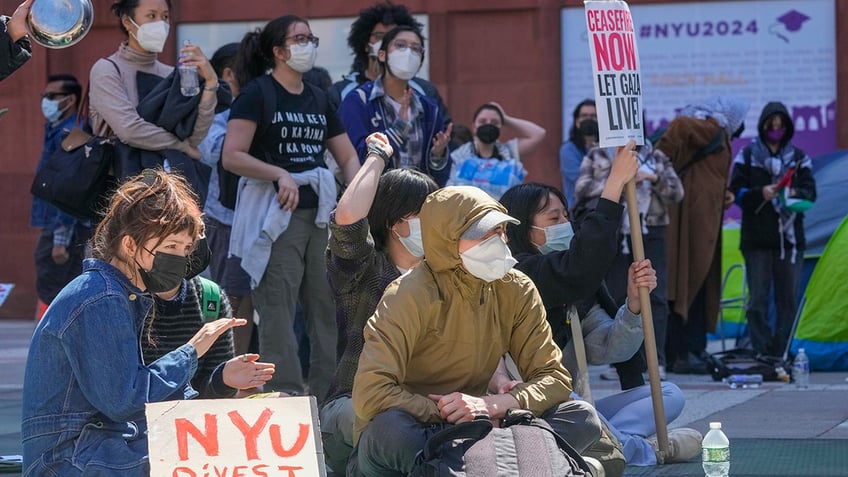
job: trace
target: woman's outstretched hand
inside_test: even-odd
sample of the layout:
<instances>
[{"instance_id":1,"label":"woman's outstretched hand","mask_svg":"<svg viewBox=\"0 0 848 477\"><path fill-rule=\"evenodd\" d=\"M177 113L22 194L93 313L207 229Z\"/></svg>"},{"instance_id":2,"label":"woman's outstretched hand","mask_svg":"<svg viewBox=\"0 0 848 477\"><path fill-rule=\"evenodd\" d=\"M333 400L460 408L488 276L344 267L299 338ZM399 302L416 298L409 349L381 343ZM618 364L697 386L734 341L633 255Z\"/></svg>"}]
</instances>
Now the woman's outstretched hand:
<instances>
[{"instance_id":1,"label":"woman's outstretched hand","mask_svg":"<svg viewBox=\"0 0 848 477\"><path fill-rule=\"evenodd\" d=\"M198 358L206 354L218 338L226 331L236 326L241 326L246 324L248 320L237 318L222 318L205 324L188 342L196 349Z\"/></svg>"}]
</instances>

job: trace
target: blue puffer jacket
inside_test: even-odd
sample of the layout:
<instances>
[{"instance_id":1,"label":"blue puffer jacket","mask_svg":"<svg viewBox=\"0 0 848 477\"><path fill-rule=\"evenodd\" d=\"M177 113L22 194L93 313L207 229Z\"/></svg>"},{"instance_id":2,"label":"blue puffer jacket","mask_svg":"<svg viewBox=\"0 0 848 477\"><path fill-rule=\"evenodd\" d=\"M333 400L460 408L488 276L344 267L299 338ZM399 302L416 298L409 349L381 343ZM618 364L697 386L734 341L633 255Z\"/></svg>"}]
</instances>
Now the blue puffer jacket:
<instances>
[{"instance_id":1,"label":"blue puffer jacket","mask_svg":"<svg viewBox=\"0 0 848 477\"><path fill-rule=\"evenodd\" d=\"M374 92L375 80L363 84L344 98L339 108L338 112L350 139L357 151L361 163L365 161L367 153L366 139L371 133L380 132L386 134L394 150L399 152L402 139L387 122L382 100L383 95ZM444 131L444 120L443 115L436 101L419 93L413 88L413 92L424 113L417 117L422 134L422 156L418 164L418 169L432 176L441 188L445 185L450 175L451 160L449 149L445 151L445 162L436 167L430 159L430 152L433 140L437 132Z\"/></svg>"},{"instance_id":2,"label":"blue puffer jacket","mask_svg":"<svg viewBox=\"0 0 848 477\"><path fill-rule=\"evenodd\" d=\"M64 288L50 306L35 331L26 364L23 394L22 425L24 476L31 477L47 475L76 476L90 475L124 477L147 476L149 471L145 413L145 403L194 397L197 393L188 384L197 367L197 353L193 346L186 344L146 366L143 362L139 339L144 320L153 300L130 283L125 275L108 263L94 259L85 260L83 273Z\"/></svg>"}]
</instances>

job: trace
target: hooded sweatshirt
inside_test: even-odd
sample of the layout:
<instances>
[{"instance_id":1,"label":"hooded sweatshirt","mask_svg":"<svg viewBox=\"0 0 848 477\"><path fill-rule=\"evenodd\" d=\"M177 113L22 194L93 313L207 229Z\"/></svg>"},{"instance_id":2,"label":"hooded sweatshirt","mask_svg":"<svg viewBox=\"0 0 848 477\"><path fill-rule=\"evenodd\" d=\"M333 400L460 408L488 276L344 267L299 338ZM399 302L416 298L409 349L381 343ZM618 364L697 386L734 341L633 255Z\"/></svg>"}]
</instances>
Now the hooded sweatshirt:
<instances>
[{"instance_id":1,"label":"hooded sweatshirt","mask_svg":"<svg viewBox=\"0 0 848 477\"><path fill-rule=\"evenodd\" d=\"M734 158L730 188L742 210L740 250L780 250L790 253L793 261L798 252L805 249L803 213L793 213L783 207L778 199L765 203L762 193L764 186L778 183L790 168L797 168L792 177L791 187L798 196L814 201L816 197L816 190L811 159L801 150L790 144L795 129L787 109L781 102L771 102L764 107L758 122L758 136ZM766 144L763 129L765 123L775 114L782 115L785 132L776 153L772 153Z\"/></svg>"},{"instance_id":2,"label":"hooded sweatshirt","mask_svg":"<svg viewBox=\"0 0 848 477\"><path fill-rule=\"evenodd\" d=\"M538 416L548 409L570 399L571 377L561 363L561 351L553 341L542 301L532 281L525 274L513 269L504 278L488 283L473 276L464 269L458 250L460 235L490 210L506 211L500 204L479 188L459 186L440 189L427 198L420 212L425 258L423 263L388 286L374 314L364 328L365 343L353 389L353 406L356 414L355 441L372 417L390 409L402 409L423 423L443 422L436 405L427 395L460 392L475 396L485 396L488 383L502 355L509 351L525 381L510 390L522 409L528 409Z\"/></svg>"}]
</instances>

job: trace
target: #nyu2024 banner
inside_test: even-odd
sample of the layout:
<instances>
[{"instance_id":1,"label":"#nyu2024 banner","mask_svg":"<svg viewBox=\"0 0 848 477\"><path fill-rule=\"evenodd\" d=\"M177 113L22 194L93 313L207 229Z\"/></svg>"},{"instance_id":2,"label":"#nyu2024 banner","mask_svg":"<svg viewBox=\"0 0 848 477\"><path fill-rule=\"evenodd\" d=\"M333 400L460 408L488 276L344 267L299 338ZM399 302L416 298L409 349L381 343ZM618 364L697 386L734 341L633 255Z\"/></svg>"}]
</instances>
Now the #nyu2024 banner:
<instances>
[{"instance_id":1,"label":"#nyu2024 banner","mask_svg":"<svg viewBox=\"0 0 848 477\"><path fill-rule=\"evenodd\" d=\"M630 6L640 74L640 83L647 133L666 126L685 105L719 95L731 95L747 99L751 103L742 140L733 145L739 148L756 134L756 124L763 106L770 101L780 101L787 105L796 127L793 142L814 157L836 149L836 131L835 112L836 91L835 0L750 0L741 1L669 3ZM563 136L567 137L573 109L582 100L593 97L596 88L589 43L590 33L584 8L564 8L562 14ZM598 104L599 123L603 108Z\"/></svg>"}]
</instances>

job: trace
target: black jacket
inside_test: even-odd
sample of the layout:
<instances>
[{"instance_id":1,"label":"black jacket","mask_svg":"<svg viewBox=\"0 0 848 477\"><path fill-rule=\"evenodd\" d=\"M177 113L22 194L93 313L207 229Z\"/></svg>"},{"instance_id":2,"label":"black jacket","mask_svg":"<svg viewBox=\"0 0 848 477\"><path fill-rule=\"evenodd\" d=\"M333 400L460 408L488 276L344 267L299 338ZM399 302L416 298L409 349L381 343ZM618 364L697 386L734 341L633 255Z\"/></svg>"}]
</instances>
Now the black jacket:
<instances>
[{"instance_id":1,"label":"black jacket","mask_svg":"<svg viewBox=\"0 0 848 477\"><path fill-rule=\"evenodd\" d=\"M596 209L588 212L576 230L569 249L544 255L539 253L519 253L515 257L518 261L516 268L529 276L537 287L547 312L547 319L552 329L554 341L562 348L570 339L570 328L566 320L567 307L587 298L594 300L594 296L601 286L602 280L610 268L620 245L617 230L621 222L623 208L620 204L604 199L599 199Z\"/></svg>"},{"instance_id":2,"label":"black jacket","mask_svg":"<svg viewBox=\"0 0 848 477\"><path fill-rule=\"evenodd\" d=\"M25 63L31 56L31 45L29 39L25 36L14 43L7 32L5 22L0 19L0 80L4 79Z\"/></svg>"},{"instance_id":3,"label":"black jacket","mask_svg":"<svg viewBox=\"0 0 848 477\"><path fill-rule=\"evenodd\" d=\"M814 201L816 197L815 181L813 177L810 158L801 150L791 145L791 140L794 134L794 126L787 109L781 102L771 102L766 105L761 114L758 124L759 137L740 152L734 160L730 189L736 196L736 201L742 210L740 250L780 250L782 245L784 249L791 249L792 245L786 237L779 229L779 213L771 203L765 203L762 193L764 187L775 183L771 173L762 166L763 160L770 156L785 158L790 161L795 169L791 186L796 196ZM776 154L772 154L765 145L763 129L764 123L774 114L782 115L786 131ZM805 250L805 239L803 222L804 214L799 212L794 219L795 248L799 251Z\"/></svg>"}]
</instances>

